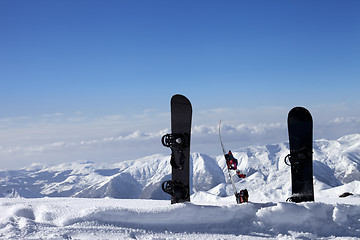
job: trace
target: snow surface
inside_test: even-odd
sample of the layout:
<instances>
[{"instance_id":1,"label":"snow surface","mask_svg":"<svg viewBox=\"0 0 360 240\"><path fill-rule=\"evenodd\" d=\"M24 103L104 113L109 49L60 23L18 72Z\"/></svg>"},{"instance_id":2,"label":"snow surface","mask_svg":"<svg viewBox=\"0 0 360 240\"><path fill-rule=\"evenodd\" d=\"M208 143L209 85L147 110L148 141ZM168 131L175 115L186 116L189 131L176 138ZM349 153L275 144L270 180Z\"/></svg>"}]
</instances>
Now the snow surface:
<instances>
[{"instance_id":1,"label":"snow surface","mask_svg":"<svg viewBox=\"0 0 360 240\"><path fill-rule=\"evenodd\" d=\"M140 159L116 164L97 164L89 162L65 164L50 166L36 164L24 169L0 172L0 239L269 239L312 239L316 238L333 239L360 239L360 134L353 134L334 140L318 140L314 142L314 172L315 202L297 204L284 201L291 195L290 170L283 160L289 151L287 143L250 147L233 151L235 157L239 159L239 168L247 174L246 179L237 179L236 184L237 190L245 188L249 190L249 203L236 205L231 186L227 179L225 162L222 156L213 157L197 153L192 153L192 188L191 203L170 205L169 195L163 193L160 188L161 182L170 178L169 156L155 155ZM338 196L349 191L354 195L343 198Z\"/></svg>"},{"instance_id":2,"label":"snow surface","mask_svg":"<svg viewBox=\"0 0 360 240\"><path fill-rule=\"evenodd\" d=\"M335 238L348 239L360 237L360 216L359 195L340 200L336 198L326 199L337 203L316 202L299 204L282 202L257 203L253 202L237 205L228 199L218 199L207 204L209 194L204 192L195 193L192 203L171 205L169 201L164 200L116 199L42 198L32 199L18 198L12 199L6 198L0 199L0 210L2 214L0 218L0 238L5 239L169 239L242 239L281 238L285 239L298 238L312 239L317 238Z\"/></svg>"}]
</instances>

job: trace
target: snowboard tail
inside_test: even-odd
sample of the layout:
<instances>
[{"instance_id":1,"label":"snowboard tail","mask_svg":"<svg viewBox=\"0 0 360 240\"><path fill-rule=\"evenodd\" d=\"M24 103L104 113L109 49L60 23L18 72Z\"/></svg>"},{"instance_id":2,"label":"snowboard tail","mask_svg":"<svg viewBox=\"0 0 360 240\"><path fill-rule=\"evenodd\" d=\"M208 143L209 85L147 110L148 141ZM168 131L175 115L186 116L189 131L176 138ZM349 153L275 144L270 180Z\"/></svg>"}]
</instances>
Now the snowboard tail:
<instances>
[{"instance_id":1,"label":"snowboard tail","mask_svg":"<svg viewBox=\"0 0 360 240\"><path fill-rule=\"evenodd\" d=\"M290 153L285 158L285 163L291 167L292 196L287 200L290 201L295 202L314 201L313 176L313 122L312 117L309 111L302 107L295 107L288 113L288 127L289 141Z\"/></svg>"},{"instance_id":2,"label":"snowboard tail","mask_svg":"<svg viewBox=\"0 0 360 240\"><path fill-rule=\"evenodd\" d=\"M190 146L191 132L192 110L191 102L184 96L178 94L171 97L171 133L163 136L161 141L164 146L171 148L171 154L170 163L172 167L172 179L168 181L163 182L162 187L163 191L171 195L171 204L190 201Z\"/></svg>"}]
</instances>

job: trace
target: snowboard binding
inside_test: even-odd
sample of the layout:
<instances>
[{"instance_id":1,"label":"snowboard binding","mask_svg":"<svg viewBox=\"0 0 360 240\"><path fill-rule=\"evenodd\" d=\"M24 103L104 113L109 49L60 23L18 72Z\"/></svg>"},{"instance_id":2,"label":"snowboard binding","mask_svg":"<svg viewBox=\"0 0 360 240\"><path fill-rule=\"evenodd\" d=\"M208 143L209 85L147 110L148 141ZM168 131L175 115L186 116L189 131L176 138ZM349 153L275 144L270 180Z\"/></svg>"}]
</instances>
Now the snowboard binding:
<instances>
[{"instance_id":1,"label":"snowboard binding","mask_svg":"<svg viewBox=\"0 0 360 240\"><path fill-rule=\"evenodd\" d=\"M305 147L304 147L300 149L299 150L290 152L284 159L285 164L289 166L296 165L300 164L304 162L311 156L313 152Z\"/></svg>"},{"instance_id":2,"label":"snowboard binding","mask_svg":"<svg viewBox=\"0 0 360 240\"><path fill-rule=\"evenodd\" d=\"M162 137L161 141L164 146L170 148L172 152L170 162L172 167L176 169L183 169L183 166L186 158L184 152L184 148L185 148L189 147L190 143L190 138L188 134L167 134Z\"/></svg>"},{"instance_id":3,"label":"snowboard binding","mask_svg":"<svg viewBox=\"0 0 360 240\"><path fill-rule=\"evenodd\" d=\"M236 171L237 176L240 178L246 178L246 174L242 173L238 168Z\"/></svg>"},{"instance_id":4,"label":"snowboard binding","mask_svg":"<svg viewBox=\"0 0 360 240\"><path fill-rule=\"evenodd\" d=\"M243 189L245 190L242 190L238 193L235 194L237 203L240 204L246 202L248 202L248 197L249 197L247 189Z\"/></svg>"},{"instance_id":5,"label":"snowboard binding","mask_svg":"<svg viewBox=\"0 0 360 240\"><path fill-rule=\"evenodd\" d=\"M229 149L229 152L223 156L225 156L227 166L229 170L235 170L237 169L238 161L233 155L231 151Z\"/></svg>"},{"instance_id":6,"label":"snowboard binding","mask_svg":"<svg viewBox=\"0 0 360 240\"><path fill-rule=\"evenodd\" d=\"M180 202L181 199L186 199L189 197L188 194L188 189L185 185L178 181L173 182L175 181L168 180L170 181L164 181L162 184L162 190L166 193L170 194L175 200L176 202Z\"/></svg>"},{"instance_id":7,"label":"snowboard binding","mask_svg":"<svg viewBox=\"0 0 360 240\"><path fill-rule=\"evenodd\" d=\"M169 148L176 147L183 147L181 148L189 147L189 136L186 134L165 134L162 138L162 144L166 147L171 147Z\"/></svg>"}]
</instances>

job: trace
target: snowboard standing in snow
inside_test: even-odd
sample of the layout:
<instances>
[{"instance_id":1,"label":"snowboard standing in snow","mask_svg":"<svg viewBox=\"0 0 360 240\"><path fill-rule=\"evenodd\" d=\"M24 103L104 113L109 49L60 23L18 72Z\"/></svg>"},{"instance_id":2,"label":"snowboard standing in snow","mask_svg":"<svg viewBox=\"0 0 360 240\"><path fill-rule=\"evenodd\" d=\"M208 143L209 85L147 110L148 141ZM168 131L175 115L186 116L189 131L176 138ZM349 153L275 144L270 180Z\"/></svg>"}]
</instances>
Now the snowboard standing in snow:
<instances>
[{"instance_id":1,"label":"snowboard standing in snow","mask_svg":"<svg viewBox=\"0 0 360 240\"><path fill-rule=\"evenodd\" d=\"M190 101L184 96L178 94L171 97L171 134L167 134L162 137L162 144L171 149L171 158L170 163L172 167L172 180L163 182L162 187L163 191L171 195L171 204L190 201L190 141L191 133L192 111L192 107Z\"/></svg>"},{"instance_id":2,"label":"snowboard standing in snow","mask_svg":"<svg viewBox=\"0 0 360 240\"><path fill-rule=\"evenodd\" d=\"M224 156L226 161L228 172L229 177L232 184L233 191L236 198L236 201L239 205L239 203L248 202L248 193L247 189L242 190L238 193L233 179L232 176L231 171L236 171L237 176L240 178L244 178L247 176L246 175L242 173L239 169L237 169L238 162L236 158L235 159L231 151L227 152L226 152L222 141L221 132L221 120L219 123L219 136L220 142Z\"/></svg>"},{"instance_id":3,"label":"snowboard standing in snow","mask_svg":"<svg viewBox=\"0 0 360 240\"><path fill-rule=\"evenodd\" d=\"M295 107L288 113L288 131L289 137L290 153L285 158L285 163L291 166L292 195L288 200L289 201L295 202L314 201L313 178L313 158L312 153L313 145L313 122L312 117L309 111L302 107Z\"/></svg>"}]
</instances>

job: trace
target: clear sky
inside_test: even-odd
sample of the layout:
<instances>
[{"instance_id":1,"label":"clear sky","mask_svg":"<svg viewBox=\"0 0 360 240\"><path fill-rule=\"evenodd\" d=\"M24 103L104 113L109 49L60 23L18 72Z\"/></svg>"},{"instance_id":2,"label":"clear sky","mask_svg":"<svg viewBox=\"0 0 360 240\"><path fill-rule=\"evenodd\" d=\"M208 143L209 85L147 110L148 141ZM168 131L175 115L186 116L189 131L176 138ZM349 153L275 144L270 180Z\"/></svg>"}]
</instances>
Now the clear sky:
<instances>
[{"instance_id":1,"label":"clear sky","mask_svg":"<svg viewBox=\"0 0 360 240\"><path fill-rule=\"evenodd\" d=\"M262 144L273 141L286 141L286 114L292 107L300 105L308 108L323 128L316 133L318 137L338 137L344 134L360 132L359 96L360 80L360 1L354 0L340 1L282 1L278 0L270 1L208 1L110 1L76 0L49 1L1 0L0 5L0 156L4 167L13 167L11 159L23 159L23 165L39 160L44 161L66 161L89 158L95 161L110 159L116 161L162 151L169 153L161 147L143 151L141 146L127 142L129 152L140 152L135 156L125 151L117 152L124 143L119 143L121 137L141 135L145 132L160 132L169 127L169 100L174 93L181 93L188 97L194 105L194 126L216 127L219 118L233 126L262 126L268 124L279 127L281 133L253 139L249 144ZM112 145L105 148L93 145L92 151L99 151L98 155L80 151L77 143L113 139ZM323 126L331 122L344 122L340 132L338 127L327 129ZM44 145L66 146L66 150L48 151ZM206 137L197 140L194 134L194 141L201 145L209 141ZM38 149L38 155L34 156L27 152L34 148ZM206 128L197 128L200 133L213 131ZM206 147L192 149L206 152ZM54 151L52 156L42 153ZM245 142L238 146L246 146Z\"/></svg>"}]
</instances>

